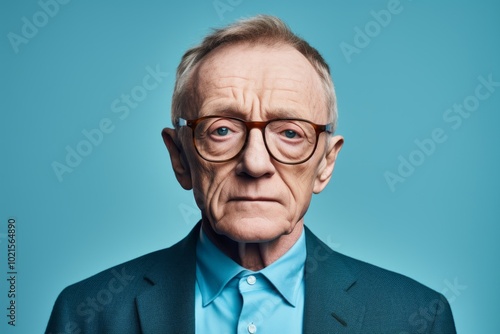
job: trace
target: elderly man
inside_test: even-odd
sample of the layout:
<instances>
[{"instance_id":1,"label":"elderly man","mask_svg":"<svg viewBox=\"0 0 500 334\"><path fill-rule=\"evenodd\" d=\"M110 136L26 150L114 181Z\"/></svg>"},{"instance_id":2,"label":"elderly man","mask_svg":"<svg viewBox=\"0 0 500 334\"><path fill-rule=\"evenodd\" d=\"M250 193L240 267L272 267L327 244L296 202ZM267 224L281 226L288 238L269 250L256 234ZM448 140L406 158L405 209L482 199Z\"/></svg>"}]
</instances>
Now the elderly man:
<instances>
[{"instance_id":1,"label":"elderly man","mask_svg":"<svg viewBox=\"0 0 500 334\"><path fill-rule=\"evenodd\" d=\"M306 228L303 220L313 193L320 193L330 180L344 138L333 135L337 118L335 94L328 66L317 51L291 32L281 20L268 16L257 16L215 31L199 45L187 51L179 65L172 105L173 129L164 129L162 133L178 181L183 188L192 191L203 218L186 238L170 248L146 255L101 273L65 289L57 300L46 331L50 333L369 333L455 333L451 309L443 296L408 278L333 252Z\"/></svg>"}]
</instances>

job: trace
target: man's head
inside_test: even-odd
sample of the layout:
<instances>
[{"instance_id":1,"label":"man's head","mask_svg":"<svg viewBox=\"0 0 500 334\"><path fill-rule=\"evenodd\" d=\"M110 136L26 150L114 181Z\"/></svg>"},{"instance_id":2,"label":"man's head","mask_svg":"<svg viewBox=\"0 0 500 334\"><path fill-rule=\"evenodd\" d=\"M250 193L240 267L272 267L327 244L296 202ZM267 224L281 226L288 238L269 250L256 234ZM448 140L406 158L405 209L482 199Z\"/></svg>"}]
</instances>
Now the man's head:
<instances>
[{"instance_id":1,"label":"man's head","mask_svg":"<svg viewBox=\"0 0 500 334\"><path fill-rule=\"evenodd\" d=\"M292 33L278 18L258 16L216 31L204 39L202 44L186 52L178 69L176 86L172 104L172 115L175 129L164 129L163 134L177 179L185 189L193 189L196 201L202 212L204 221L217 233L239 242L266 242L291 233L301 221L309 205L312 194L321 192L331 177L336 157L343 143L342 137L332 135L336 120L336 101L328 67L317 51ZM264 123L252 128L239 121L210 118L206 121L194 121L206 116L219 116L236 118L245 121L261 122L279 119L295 119L287 122L274 122L264 128ZM187 127L184 120L192 121ZM295 121L301 119L308 122Z\"/></svg>"}]
</instances>

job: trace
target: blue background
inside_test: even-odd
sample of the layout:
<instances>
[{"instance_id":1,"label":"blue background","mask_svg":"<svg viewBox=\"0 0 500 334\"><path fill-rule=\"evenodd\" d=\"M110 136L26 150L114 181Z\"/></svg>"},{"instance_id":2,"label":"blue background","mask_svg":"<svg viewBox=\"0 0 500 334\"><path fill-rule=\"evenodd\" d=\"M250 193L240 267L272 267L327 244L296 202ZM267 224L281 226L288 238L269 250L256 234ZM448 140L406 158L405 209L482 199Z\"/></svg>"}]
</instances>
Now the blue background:
<instances>
[{"instance_id":1,"label":"blue background","mask_svg":"<svg viewBox=\"0 0 500 334\"><path fill-rule=\"evenodd\" d=\"M474 95L480 76L500 82L499 5L498 1L461 1L401 0L400 13L392 15L389 23L377 30L372 11L387 10L388 1L219 1L227 5L225 12L217 12L212 0L168 1L92 1L74 1L60 5L57 13L43 24L43 15L36 16L42 9L37 1L2 1L0 5L1 102L0 225L0 333L42 333L57 295L64 287L118 263L170 245L185 236L199 218L191 193L182 190L175 180L159 131L170 124L169 112L176 67L184 50L198 42L210 27L222 26L237 18L262 13L278 15L322 53L331 66L339 101L340 123L338 132L346 138L332 181L324 192L314 198L305 223L337 251L413 277L449 297L459 333L499 333L500 231L500 155L498 134L500 95L498 86L457 129L443 119L446 110ZM6 221L15 216L18 227L18 293L17 326L13 329L6 325ZM81 131L97 128L101 119L110 118L114 127L81 163L59 181L52 167L54 161L65 163L67 145L74 149L85 138ZM169 73L123 120L111 108L112 101L140 86L148 66ZM430 138L433 129L442 129L448 139L434 148L408 176L391 188L384 175L387 171L397 174L400 158L418 157L416 141ZM24 16L32 23L34 14L42 25L28 43L19 45L17 54L7 36L11 32L21 36ZM340 48L342 42L355 46L356 27L371 32L370 41L347 58ZM454 282L462 286L456 291L448 289Z\"/></svg>"}]
</instances>

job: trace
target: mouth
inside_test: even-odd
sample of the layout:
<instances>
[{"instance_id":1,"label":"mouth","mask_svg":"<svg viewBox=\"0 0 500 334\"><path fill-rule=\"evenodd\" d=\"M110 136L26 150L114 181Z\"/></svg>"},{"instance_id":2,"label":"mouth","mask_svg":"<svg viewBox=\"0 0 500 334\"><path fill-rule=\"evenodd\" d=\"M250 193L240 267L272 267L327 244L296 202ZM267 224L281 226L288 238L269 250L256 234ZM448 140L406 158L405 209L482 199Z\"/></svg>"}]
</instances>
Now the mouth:
<instances>
[{"instance_id":1,"label":"mouth","mask_svg":"<svg viewBox=\"0 0 500 334\"><path fill-rule=\"evenodd\" d=\"M228 201L235 201L254 202L277 202L279 201L275 198L267 197L256 196L258 197L248 196L235 196L237 197L233 197Z\"/></svg>"}]
</instances>

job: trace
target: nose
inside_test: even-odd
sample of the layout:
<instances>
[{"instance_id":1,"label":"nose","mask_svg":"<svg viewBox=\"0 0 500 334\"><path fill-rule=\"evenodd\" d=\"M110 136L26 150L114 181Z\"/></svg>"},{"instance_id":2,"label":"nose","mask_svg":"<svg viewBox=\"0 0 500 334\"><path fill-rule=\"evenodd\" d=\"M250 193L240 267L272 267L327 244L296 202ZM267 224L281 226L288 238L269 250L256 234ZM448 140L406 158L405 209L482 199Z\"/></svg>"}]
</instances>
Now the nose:
<instances>
[{"instance_id":1,"label":"nose","mask_svg":"<svg viewBox=\"0 0 500 334\"><path fill-rule=\"evenodd\" d=\"M245 147L241 153L239 159L236 169L237 175L246 175L255 178L266 176L272 176L275 172L275 167L272 161L272 158L266 149L264 140L263 133L260 129L255 128L249 131L247 143Z\"/></svg>"}]
</instances>

